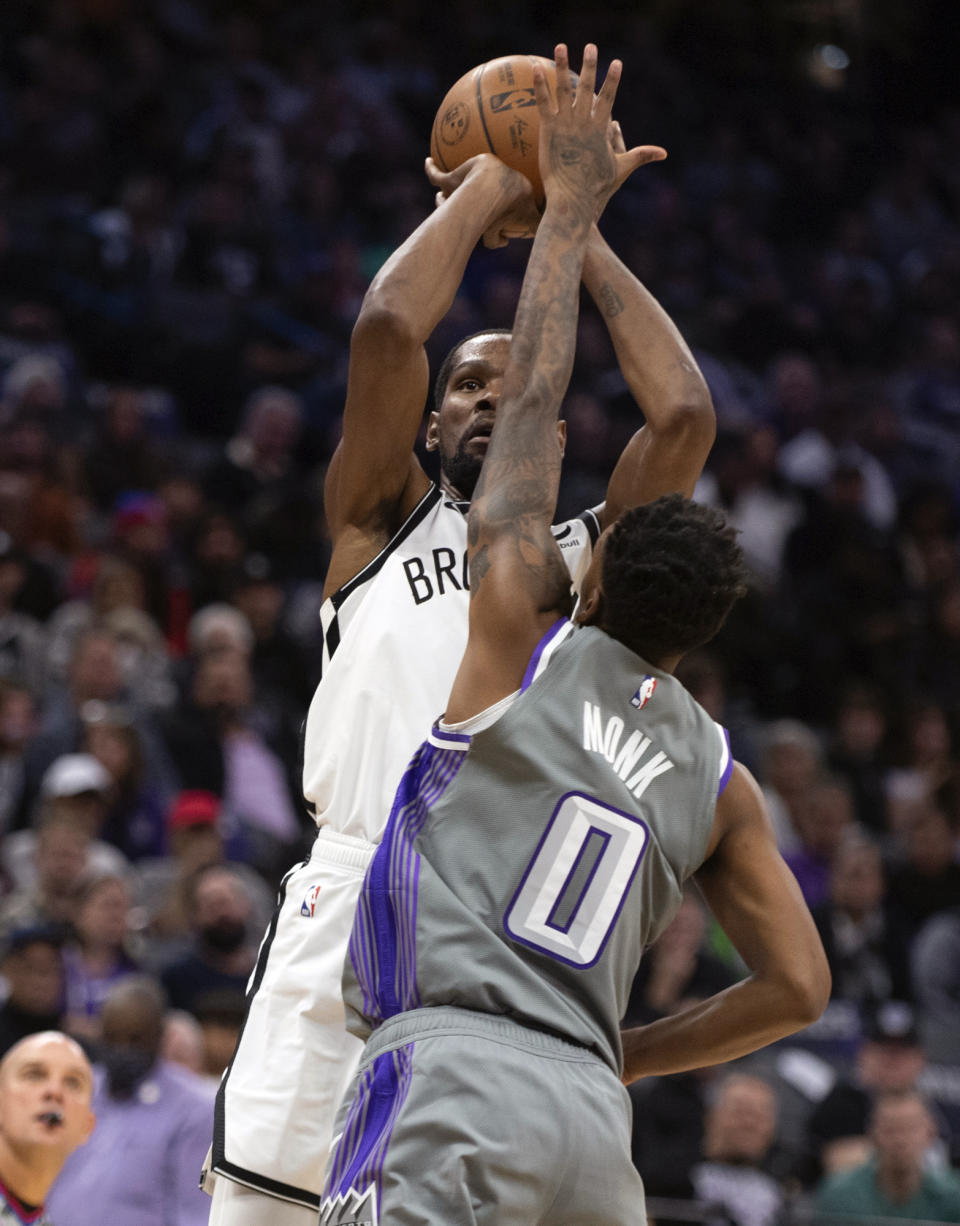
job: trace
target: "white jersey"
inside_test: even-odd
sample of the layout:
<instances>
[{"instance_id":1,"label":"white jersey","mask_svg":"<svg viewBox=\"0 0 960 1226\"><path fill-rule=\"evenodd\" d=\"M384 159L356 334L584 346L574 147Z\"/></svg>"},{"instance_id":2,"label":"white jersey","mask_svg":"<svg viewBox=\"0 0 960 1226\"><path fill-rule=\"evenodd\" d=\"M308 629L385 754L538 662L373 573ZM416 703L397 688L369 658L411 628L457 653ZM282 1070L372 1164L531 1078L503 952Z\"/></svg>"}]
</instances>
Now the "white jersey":
<instances>
[{"instance_id":1,"label":"white jersey","mask_svg":"<svg viewBox=\"0 0 960 1226\"><path fill-rule=\"evenodd\" d=\"M468 624L467 542L466 503L448 501L433 485L388 545L360 573L325 600L321 612L324 641L322 674L307 716L304 741L304 794L319 826L374 843L379 842L400 779L425 733L443 712L466 645ZM601 527L593 510L552 529L577 589L587 568Z\"/></svg>"}]
</instances>

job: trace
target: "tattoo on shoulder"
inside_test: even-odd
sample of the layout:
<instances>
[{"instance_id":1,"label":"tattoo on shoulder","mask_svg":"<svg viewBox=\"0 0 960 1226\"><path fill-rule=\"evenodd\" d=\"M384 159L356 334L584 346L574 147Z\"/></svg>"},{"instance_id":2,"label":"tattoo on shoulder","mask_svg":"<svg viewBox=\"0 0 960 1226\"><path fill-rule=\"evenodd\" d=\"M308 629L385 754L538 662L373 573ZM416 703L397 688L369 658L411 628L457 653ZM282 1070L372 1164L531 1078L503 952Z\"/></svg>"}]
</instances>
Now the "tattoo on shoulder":
<instances>
[{"instance_id":1,"label":"tattoo on shoulder","mask_svg":"<svg viewBox=\"0 0 960 1226\"><path fill-rule=\"evenodd\" d=\"M624 309L623 301L609 282L604 282L599 291L599 295L602 311L606 317L613 318L620 314Z\"/></svg>"}]
</instances>

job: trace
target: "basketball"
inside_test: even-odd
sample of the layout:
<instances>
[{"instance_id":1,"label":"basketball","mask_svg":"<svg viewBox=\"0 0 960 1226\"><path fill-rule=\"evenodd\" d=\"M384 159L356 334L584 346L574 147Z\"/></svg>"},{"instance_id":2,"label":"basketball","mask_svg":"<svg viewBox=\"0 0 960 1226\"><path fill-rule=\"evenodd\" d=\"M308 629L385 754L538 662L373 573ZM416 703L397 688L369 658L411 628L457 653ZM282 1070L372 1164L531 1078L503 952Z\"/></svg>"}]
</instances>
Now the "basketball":
<instances>
[{"instance_id":1,"label":"basketball","mask_svg":"<svg viewBox=\"0 0 960 1226\"><path fill-rule=\"evenodd\" d=\"M489 152L530 179L538 205L543 203L544 194L538 161L539 116L534 95L533 68L536 62L545 68L548 88L553 92L556 79L555 62L541 56L514 54L487 61L461 77L447 93L436 114L431 135L431 157L442 171L451 171L475 155Z\"/></svg>"}]
</instances>

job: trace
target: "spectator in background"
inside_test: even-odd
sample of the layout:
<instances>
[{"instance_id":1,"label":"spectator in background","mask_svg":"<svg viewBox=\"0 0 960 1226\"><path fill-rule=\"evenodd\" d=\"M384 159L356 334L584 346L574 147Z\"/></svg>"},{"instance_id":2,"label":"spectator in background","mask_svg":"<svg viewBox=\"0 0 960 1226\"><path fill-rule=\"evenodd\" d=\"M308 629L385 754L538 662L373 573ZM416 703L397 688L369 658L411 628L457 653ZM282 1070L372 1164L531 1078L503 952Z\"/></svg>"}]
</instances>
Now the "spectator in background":
<instances>
[{"instance_id":1,"label":"spectator in background","mask_svg":"<svg viewBox=\"0 0 960 1226\"><path fill-rule=\"evenodd\" d=\"M3 941L0 957L0 975L6 986L6 994L0 1009L0 1056L27 1035L61 1028L64 982L61 956L62 934L53 927L37 927L12 930Z\"/></svg>"},{"instance_id":2,"label":"spectator in background","mask_svg":"<svg viewBox=\"0 0 960 1226\"><path fill-rule=\"evenodd\" d=\"M697 1201L723 1210L735 1226L776 1226L784 1204L784 1194L779 1180L769 1169L777 1128L778 1106L775 1092L770 1084L756 1076L733 1073L716 1087L706 1115L702 1158L691 1170L691 1182Z\"/></svg>"},{"instance_id":3,"label":"spectator in background","mask_svg":"<svg viewBox=\"0 0 960 1226\"><path fill-rule=\"evenodd\" d=\"M124 873L128 867L127 861L117 849L97 837L102 831L106 817L112 780L104 766L91 754L64 754L55 760L44 775L41 785L40 808L34 828L7 836L0 847L4 867L18 894L29 894L37 889L38 881L37 854L40 828L60 819L73 826L84 843L85 868L94 872Z\"/></svg>"},{"instance_id":4,"label":"spectator in background","mask_svg":"<svg viewBox=\"0 0 960 1226\"><path fill-rule=\"evenodd\" d=\"M47 672L50 681L59 687L68 680L79 636L93 628L102 628L103 619L118 609L144 610L146 597L142 578L132 564L114 554L104 554L96 562L96 569L88 591L60 605L48 622Z\"/></svg>"},{"instance_id":5,"label":"spectator in background","mask_svg":"<svg viewBox=\"0 0 960 1226\"><path fill-rule=\"evenodd\" d=\"M129 861L136 862L148 856L160 856L166 849L166 813L168 798L161 780L148 777L141 736L128 711L123 707L92 702L85 705L82 712L84 731L83 750L96 758L110 774L112 781L109 807L102 831L105 840L118 848Z\"/></svg>"},{"instance_id":6,"label":"spectator in background","mask_svg":"<svg viewBox=\"0 0 960 1226\"><path fill-rule=\"evenodd\" d=\"M247 551L247 539L234 516L214 508L207 511L201 516L188 561L190 597L193 609L198 610L209 604L227 602L238 570Z\"/></svg>"},{"instance_id":7,"label":"spectator in background","mask_svg":"<svg viewBox=\"0 0 960 1226\"><path fill-rule=\"evenodd\" d=\"M13 891L3 902L0 912L0 933L28 925L51 924L65 930L71 919L74 893L88 870L89 837L68 814L51 811L42 816L37 827L34 860L35 882Z\"/></svg>"},{"instance_id":8,"label":"spectator in background","mask_svg":"<svg viewBox=\"0 0 960 1226\"><path fill-rule=\"evenodd\" d=\"M210 502L228 512L246 517L248 521L262 515L266 504L281 494L286 494L297 478L296 446L302 430L302 407L299 397L282 387L266 387L254 392L248 400L239 432L227 445L225 456L206 474L205 491Z\"/></svg>"},{"instance_id":9,"label":"spectator in background","mask_svg":"<svg viewBox=\"0 0 960 1226\"><path fill-rule=\"evenodd\" d=\"M135 973L138 967L127 951L129 916L132 903L129 885L124 877L106 876L87 880L76 893L73 906L72 933L62 949L65 978L65 1028L76 1037L88 1041L100 1038L102 1007L112 987L122 979Z\"/></svg>"},{"instance_id":10,"label":"spectator in background","mask_svg":"<svg viewBox=\"0 0 960 1226\"><path fill-rule=\"evenodd\" d=\"M755 426L737 433L726 432L719 435L711 453L709 469L699 480L695 494L697 500L722 509L739 534L739 540L756 581L765 591L773 591L779 579L786 538L802 517L802 504L776 470L777 443L775 433L767 426Z\"/></svg>"},{"instance_id":11,"label":"spectator in background","mask_svg":"<svg viewBox=\"0 0 960 1226\"><path fill-rule=\"evenodd\" d=\"M90 1107L93 1075L83 1050L69 1038L53 1031L22 1040L7 1052L0 1065L0 1219L43 1226L47 1221L43 1204L68 1155L87 1141L96 1122Z\"/></svg>"},{"instance_id":12,"label":"spectator in background","mask_svg":"<svg viewBox=\"0 0 960 1226\"><path fill-rule=\"evenodd\" d=\"M43 773L56 757L76 751L84 739L83 711L87 702L123 705L127 697L121 650L116 636L103 627L92 627L76 636L70 663L68 684L65 688L53 690L47 700L40 731L32 744L27 758L28 784L34 794ZM145 754L151 774L156 778L169 779L170 768L154 720L144 711L136 711L134 717L141 734Z\"/></svg>"},{"instance_id":13,"label":"spectator in background","mask_svg":"<svg viewBox=\"0 0 960 1226\"><path fill-rule=\"evenodd\" d=\"M20 685L0 680L0 837L19 823L27 816L22 811L25 789L26 770L24 761L26 748L38 725L38 711L36 698L32 692Z\"/></svg>"},{"instance_id":14,"label":"spectator in background","mask_svg":"<svg viewBox=\"0 0 960 1226\"><path fill-rule=\"evenodd\" d=\"M155 445L148 435L143 392L133 387L120 385L109 388L101 416L86 452L84 466L85 485L94 503L100 512L111 512L125 490L155 490L160 476L160 459Z\"/></svg>"},{"instance_id":15,"label":"spectator in background","mask_svg":"<svg viewBox=\"0 0 960 1226\"><path fill-rule=\"evenodd\" d=\"M189 952L192 946L189 902L197 872L225 862L224 840L219 828L220 800L211 792L185 791L175 799L168 813L168 832L169 856L141 862L138 866L138 902L145 915L145 926L142 933L146 943L147 958L152 966L168 965ZM231 870L243 880L253 905L252 932L261 932L265 930L274 906L274 898L261 877L246 865L232 863Z\"/></svg>"},{"instance_id":16,"label":"spectator in background","mask_svg":"<svg viewBox=\"0 0 960 1226\"><path fill-rule=\"evenodd\" d=\"M93 1106L99 1124L91 1142L67 1162L47 1203L57 1226L102 1226L106 1223L145 1226L206 1226L210 1203L197 1186L199 1168L209 1141L213 1112L213 1090L184 1069L165 1063L160 1057L165 1008L162 993L150 979L130 978L115 986L103 1006L101 1060L97 1067Z\"/></svg>"},{"instance_id":17,"label":"spectator in background","mask_svg":"<svg viewBox=\"0 0 960 1226\"><path fill-rule=\"evenodd\" d=\"M800 844L798 816L823 768L823 750L815 733L804 724L794 720L778 720L768 727L764 736L761 776L764 795L781 851L786 852L796 850Z\"/></svg>"},{"instance_id":18,"label":"spectator in background","mask_svg":"<svg viewBox=\"0 0 960 1226\"><path fill-rule=\"evenodd\" d=\"M278 710L278 718L289 722L292 714L298 728L315 686L314 667L299 643L284 627L282 619L285 603L285 594L268 557L262 554L252 554L245 559L231 594L231 602L245 617L253 636L250 666L259 703L267 703Z\"/></svg>"},{"instance_id":19,"label":"spectator in background","mask_svg":"<svg viewBox=\"0 0 960 1226\"><path fill-rule=\"evenodd\" d=\"M927 1150L936 1135L933 1120L924 1098L914 1090L890 1090L880 1095L871 1113L869 1138L874 1154L858 1166L829 1175L818 1190L816 1205L820 1214L836 1214L873 1220L891 1217L907 1218L933 1222L960 1222L960 1179L954 1170L931 1170L926 1162Z\"/></svg>"},{"instance_id":20,"label":"spectator in background","mask_svg":"<svg viewBox=\"0 0 960 1226\"><path fill-rule=\"evenodd\" d=\"M222 796L224 810L231 824L227 834L230 856L253 865L269 879L281 870L300 831L283 762L261 729L266 715L256 708L248 656L236 650L210 651L198 660L190 698L167 723L167 737L171 755L186 786L212 791Z\"/></svg>"},{"instance_id":21,"label":"spectator in background","mask_svg":"<svg viewBox=\"0 0 960 1226\"><path fill-rule=\"evenodd\" d=\"M204 1056L202 1072L218 1084L222 1075L233 1056L246 1013L246 997L243 991L228 989L212 989L198 997L195 1008L202 1035Z\"/></svg>"},{"instance_id":22,"label":"spectator in background","mask_svg":"<svg viewBox=\"0 0 960 1226\"><path fill-rule=\"evenodd\" d=\"M853 1168L867 1159L870 1149L869 1122L872 1105L881 1093L916 1090L926 1062L917 1031L914 1012L907 1003L891 1000L883 1003L867 1017L863 1039L857 1052L852 1076L840 1077L812 1113L808 1121L809 1148L825 1174Z\"/></svg>"},{"instance_id":23,"label":"spectator in background","mask_svg":"<svg viewBox=\"0 0 960 1226\"><path fill-rule=\"evenodd\" d=\"M837 846L830 863L828 899L813 908L813 916L821 936L832 976L832 997L852 1003L867 1014L889 997L904 1000L911 996L907 939L886 907L886 887L880 850L876 845L854 832L847 834Z\"/></svg>"},{"instance_id":24,"label":"spectator in background","mask_svg":"<svg viewBox=\"0 0 960 1226\"><path fill-rule=\"evenodd\" d=\"M793 816L794 828L799 840L798 848L784 852L784 858L796 877L808 906L814 909L828 899L830 871L833 859L843 839L855 829L852 797L848 787L839 777L820 779L804 798L798 800Z\"/></svg>"},{"instance_id":25,"label":"spectator in background","mask_svg":"<svg viewBox=\"0 0 960 1226\"><path fill-rule=\"evenodd\" d=\"M911 950L911 968L916 999L922 1011L922 1025L924 1042L932 1060L947 1065L960 1066L960 904L931 918L918 932Z\"/></svg>"},{"instance_id":26,"label":"spectator in background","mask_svg":"<svg viewBox=\"0 0 960 1226\"><path fill-rule=\"evenodd\" d=\"M944 812L932 798L919 802L907 813L901 826L899 844L903 855L890 872L890 902L897 912L900 927L907 939L911 939L925 922L935 914L948 908L960 899L960 864L957 860L957 840Z\"/></svg>"},{"instance_id":27,"label":"spectator in background","mask_svg":"<svg viewBox=\"0 0 960 1226\"><path fill-rule=\"evenodd\" d=\"M945 707L937 702L921 701L908 704L903 712L902 725L896 731L896 743L900 749L899 760L886 779L890 802L890 827L895 832L899 831L903 822L913 811L911 806L897 803L898 799L905 796L914 799L933 796L937 790L953 781L957 768L953 755L953 739Z\"/></svg>"},{"instance_id":28,"label":"spectator in background","mask_svg":"<svg viewBox=\"0 0 960 1226\"><path fill-rule=\"evenodd\" d=\"M45 637L42 627L33 617L16 609L15 602L26 581L28 555L17 547L7 532L0 530L0 681L16 682L38 695L42 692L45 674L44 654L45 648Z\"/></svg>"},{"instance_id":29,"label":"spectator in background","mask_svg":"<svg viewBox=\"0 0 960 1226\"><path fill-rule=\"evenodd\" d=\"M163 970L161 979L172 1007L184 1009L196 1015L199 1002L211 990L226 989L243 992L256 959L256 943L261 933L252 931L253 906L243 878L228 865L213 865L199 870L191 881L187 899L188 916L192 934L192 949Z\"/></svg>"},{"instance_id":30,"label":"spectator in background","mask_svg":"<svg viewBox=\"0 0 960 1226\"><path fill-rule=\"evenodd\" d=\"M160 1058L164 1061L181 1067L200 1077L205 1076L205 1056L203 1031L197 1018L183 1010L168 1010L164 1018L163 1034L161 1043Z\"/></svg>"},{"instance_id":31,"label":"spectator in background","mask_svg":"<svg viewBox=\"0 0 960 1226\"><path fill-rule=\"evenodd\" d=\"M833 729L827 759L830 769L847 782L852 794L856 821L877 837L887 833L887 799L885 787L886 764L884 751L887 728L887 719L878 691L866 683L853 683L841 697L833 721Z\"/></svg>"}]
</instances>

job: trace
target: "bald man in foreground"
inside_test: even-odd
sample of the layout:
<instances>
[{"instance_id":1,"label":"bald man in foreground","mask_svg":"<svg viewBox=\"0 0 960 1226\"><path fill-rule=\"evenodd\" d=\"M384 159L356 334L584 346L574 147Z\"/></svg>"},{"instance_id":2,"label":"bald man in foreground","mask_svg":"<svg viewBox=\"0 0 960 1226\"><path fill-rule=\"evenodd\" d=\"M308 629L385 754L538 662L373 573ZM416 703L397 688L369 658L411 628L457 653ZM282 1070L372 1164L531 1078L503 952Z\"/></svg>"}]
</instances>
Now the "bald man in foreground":
<instances>
[{"instance_id":1,"label":"bald man in foreground","mask_svg":"<svg viewBox=\"0 0 960 1226\"><path fill-rule=\"evenodd\" d=\"M93 1078L89 1062L77 1043L57 1031L35 1033L12 1046L0 1063L0 1226L10 1223L51 1226L42 1208L50 1188L69 1155L89 1138L96 1120L91 1109Z\"/></svg>"}]
</instances>

